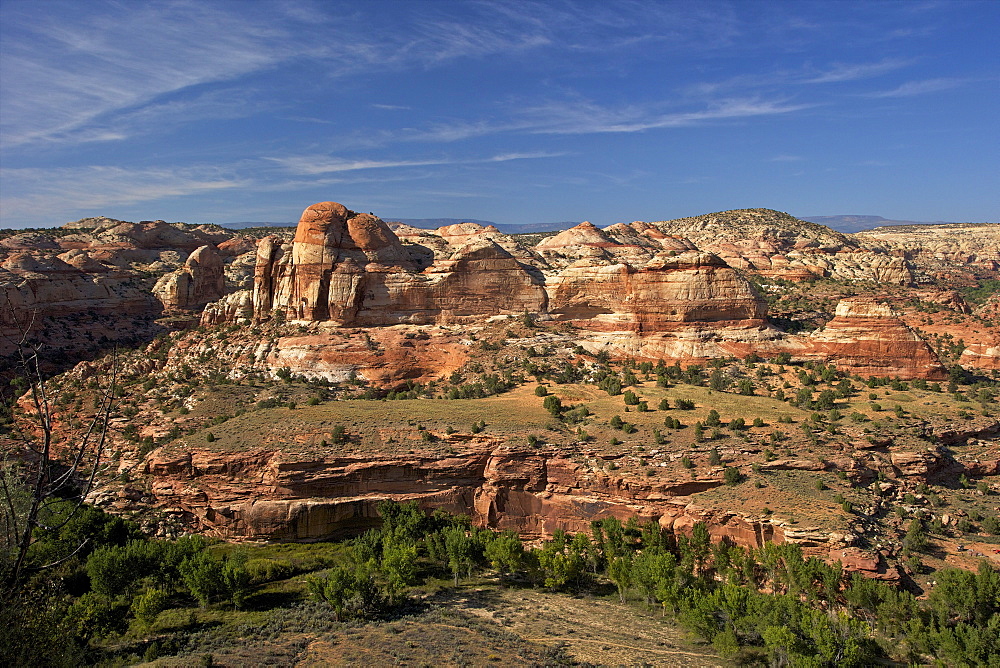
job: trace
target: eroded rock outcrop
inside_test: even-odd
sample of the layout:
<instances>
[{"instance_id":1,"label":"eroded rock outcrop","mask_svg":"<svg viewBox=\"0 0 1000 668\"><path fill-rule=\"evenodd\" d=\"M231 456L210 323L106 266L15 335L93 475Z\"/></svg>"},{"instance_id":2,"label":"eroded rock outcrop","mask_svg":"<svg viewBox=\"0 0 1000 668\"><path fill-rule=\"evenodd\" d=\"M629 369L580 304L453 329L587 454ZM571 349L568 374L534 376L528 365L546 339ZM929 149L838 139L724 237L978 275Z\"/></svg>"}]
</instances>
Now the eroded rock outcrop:
<instances>
[{"instance_id":1,"label":"eroded rock outcrop","mask_svg":"<svg viewBox=\"0 0 1000 668\"><path fill-rule=\"evenodd\" d=\"M946 378L946 371L929 345L904 323L890 306L873 298L854 298L843 300L837 305L834 318L823 328L793 341L799 345L796 354L806 358L812 357L828 360L841 369L863 376L878 376L905 379L920 378L938 380Z\"/></svg>"},{"instance_id":2,"label":"eroded rock outcrop","mask_svg":"<svg viewBox=\"0 0 1000 668\"><path fill-rule=\"evenodd\" d=\"M725 537L739 545L758 547L767 542L784 542L783 530L772 524L742 517L736 513L702 508L692 504L686 495L722 484L718 480L671 483L643 483L591 472L557 451L520 451L483 438L461 453L442 457L295 457L272 451L231 454L194 450L179 452L154 452L145 463L145 472L152 477L153 503L168 514L179 515L188 526L219 537L294 540L315 540L358 533L378 524L377 504L384 499L418 502L425 510L440 508L453 513L469 514L479 526L515 530L528 539L548 538L557 528L572 532L589 532L591 520L607 517L647 519L686 534L696 522L705 522L716 540Z\"/></svg>"},{"instance_id":3,"label":"eroded rock outcrop","mask_svg":"<svg viewBox=\"0 0 1000 668\"><path fill-rule=\"evenodd\" d=\"M264 239L258 248L253 299L257 317L266 317L271 310L279 310L289 318L310 321L332 321L344 326L383 326L407 323L418 324L453 323L496 315L545 311L546 296L539 276L484 234L454 234L453 238L468 237L471 241L423 270L411 260L411 256L384 222L373 216L351 212L339 204L328 202L311 206L304 212L291 248L278 246L274 239Z\"/></svg>"},{"instance_id":4,"label":"eroded rock outcrop","mask_svg":"<svg viewBox=\"0 0 1000 668\"><path fill-rule=\"evenodd\" d=\"M641 243L623 243L587 222L544 240L531 252L521 249L511 252L512 240L490 228L467 224L443 228L442 242L423 241L426 233L407 229L408 250L381 220L329 202L311 206L304 213L292 245L282 245L273 239L264 239L258 248L252 301L256 318L266 318L275 310L294 320L334 323L343 327L480 322L491 316L528 313L566 322L590 331L621 335L593 345L618 348L622 354L636 354L680 359L689 356L692 336L703 344L696 358L727 354L714 343L727 340L729 329L739 330L736 340L752 339L765 329L765 302L752 286L717 256L688 249L690 245L678 240L673 246L684 252L662 250L665 237L650 226ZM411 247L419 245L430 250L431 263L413 261L422 255Z\"/></svg>"},{"instance_id":5,"label":"eroded rock outcrop","mask_svg":"<svg viewBox=\"0 0 1000 668\"><path fill-rule=\"evenodd\" d=\"M203 306L209 302L221 299L225 290L225 270L223 261L215 247L209 244L198 248L190 254L183 267L160 278L152 290L166 309L189 309Z\"/></svg>"},{"instance_id":6,"label":"eroded rock outcrop","mask_svg":"<svg viewBox=\"0 0 1000 668\"><path fill-rule=\"evenodd\" d=\"M851 235L842 234L824 226L800 220L784 213L767 209L741 209L667 221L640 224L653 226L667 237L682 237L694 243L699 249L714 253L731 266L765 276L796 280L824 277L848 280L869 280L888 284L910 286L915 280L912 268L904 255L885 245L867 246Z\"/></svg>"},{"instance_id":7,"label":"eroded rock outcrop","mask_svg":"<svg viewBox=\"0 0 1000 668\"><path fill-rule=\"evenodd\" d=\"M51 350L46 362L61 364L92 356L111 342L134 344L151 338L162 329L156 322L166 303L169 308L197 308L224 295L218 283L221 272L220 256L198 248L232 240L223 255L229 259L255 242L213 226L196 226L153 221L133 223L98 216L70 223L56 231L41 231L11 235L0 241L0 284L7 306L0 315L0 356L10 353L10 341L19 339L27 327L36 341L43 343ZM166 274L174 274L160 285L163 302L154 293L154 284Z\"/></svg>"}]
</instances>

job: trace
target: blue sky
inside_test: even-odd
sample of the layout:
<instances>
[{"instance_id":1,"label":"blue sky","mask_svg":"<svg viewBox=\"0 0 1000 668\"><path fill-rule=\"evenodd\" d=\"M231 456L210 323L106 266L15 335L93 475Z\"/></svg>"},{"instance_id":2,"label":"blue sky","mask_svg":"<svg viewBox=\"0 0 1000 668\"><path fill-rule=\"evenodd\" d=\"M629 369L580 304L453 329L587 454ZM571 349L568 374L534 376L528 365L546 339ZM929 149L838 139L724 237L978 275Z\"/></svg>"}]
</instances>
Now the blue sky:
<instances>
[{"instance_id":1,"label":"blue sky","mask_svg":"<svg viewBox=\"0 0 1000 668\"><path fill-rule=\"evenodd\" d=\"M51 226L90 215L192 222L292 221L312 202L331 200L387 218L462 217L517 224L587 219L597 224L673 218L734 208L769 207L800 215L871 214L910 220L997 221L1000 215L1000 2L761 2L377 1L174 2L3 0L0 17L0 227Z\"/></svg>"}]
</instances>

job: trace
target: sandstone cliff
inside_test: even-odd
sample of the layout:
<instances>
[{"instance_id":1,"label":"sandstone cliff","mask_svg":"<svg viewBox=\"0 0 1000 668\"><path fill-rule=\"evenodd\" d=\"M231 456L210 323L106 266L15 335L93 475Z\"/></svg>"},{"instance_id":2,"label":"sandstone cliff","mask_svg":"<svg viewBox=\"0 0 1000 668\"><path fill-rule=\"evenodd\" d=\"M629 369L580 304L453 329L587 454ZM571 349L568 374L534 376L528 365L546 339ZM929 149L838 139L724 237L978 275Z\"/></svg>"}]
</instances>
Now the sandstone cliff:
<instances>
[{"instance_id":1,"label":"sandstone cliff","mask_svg":"<svg viewBox=\"0 0 1000 668\"><path fill-rule=\"evenodd\" d=\"M657 242L623 243L586 223L544 240L534 249L518 248L514 239L471 223L441 229L433 242L427 233L401 228L410 244L404 245L380 219L351 212L336 203L321 203L305 210L293 243L288 247L266 238L258 248L252 300L256 319L267 318L275 310L290 319L353 326L479 322L494 316L531 313L546 319L565 321L585 330L621 334L617 339L595 343L625 353L647 334L670 340L698 330L700 339L725 340L730 329L760 332L766 330L764 302L747 281L717 257L707 253L666 251ZM428 261L413 261L418 255L406 245L419 245L430 250ZM662 356L670 345L661 341L647 356ZM724 354L719 347L705 346L702 357ZM213 321L220 308L210 307ZM674 246L686 250L690 244L678 243Z\"/></svg>"},{"instance_id":2,"label":"sandstone cliff","mask_svg":"<svg viewBox=\"0 0 1000 668\"><path fill-rule=\"evenodd\" d=\"M797 355L825 359L835 364L838 368L863 377L872 376L894 377L902 379L921 378L939 380L946 377L946 371L928 344L902 322L898 315L890 306L872 298L843 299L837 306L835 317L823 328L795 342L802 344Z\"/></svg>"},{"instance_id":3,"label":"sandstone cliff","mask_svg":"<svg viewBox=\"0 0 1000 668\"><path fill-rule=\"evenodd\" d=\"M199 307L221 298L225 291L225 277L223 260L214 246L206 245L198 248L190 254L182 268L161 277L153 287L153 292L161 302L165 309L187 309Z\"/></svg>"},{"instance_id":4,"label":"sandstone cliff","mask_svg":"<svg viewBox=\"0 0 1000 668\"><path fill-rule=\"evenodd\" d=\"M116 342L136 345L163 330L155 321L165 310L198 310L207 302L216 300L226 294L226 280L238 287L249 273L239 256L254 249L256 241L213 226L198 226L152 221L134 223L102 217L83 219L57 229L13 234L0 239L0 284L7 307L0 309L0 356L11 354L9 336L17 340L27 327L33 339L48 346L46 361L59 366L94 355L101 347Z\"/></svg>"},{"instance_id":5,"label":"sandstone cliff","mask_svg":"<svg viewBox=\"0 0 1000 668\"><path fill-rule=\"evenodd\" d=\"M646 484L588 471L557 451L517 450L485 438L464 444L462 453L442 458L413 455L408 458L329 456L306 460L271 450L227 455L209 451L155 452L145 462L145 472L153 478L150 501L204 532L226 538L314 540L359 533L378 524L377 503L383 499L416 500L426 509L440 508L456 514L469 514L478 525L514 530L530 540L551 536L556 529L587 533L592 519L612 517L659 521L662 526L688 533L695 522L706 522L714 538L726 537L739 545L758 547L765 542L783 542L786 536L778 526L741 517L738 513L708 510L692 505L687 495L721 485L718 479ZM850 538L826 535L827 547L846 547Z\"/></svg>"}]
</instances>

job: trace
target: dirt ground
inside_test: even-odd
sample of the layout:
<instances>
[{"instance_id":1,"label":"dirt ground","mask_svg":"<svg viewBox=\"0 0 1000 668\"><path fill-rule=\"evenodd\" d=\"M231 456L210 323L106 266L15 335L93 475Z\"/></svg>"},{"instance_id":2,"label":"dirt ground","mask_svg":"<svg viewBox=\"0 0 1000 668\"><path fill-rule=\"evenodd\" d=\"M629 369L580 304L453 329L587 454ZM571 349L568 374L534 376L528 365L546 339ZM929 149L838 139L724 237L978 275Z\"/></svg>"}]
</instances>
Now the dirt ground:
<instances>
[{"instance_id":1,"label":"dirt ground","mask_svg":"<svg viewBox=\"0 0 1000 668\"><path fill-rule=\"evenodd\" d=\"M601 665L715 666L724 665L709 647L692 641L683 630L660 618L657 613L643 611L614 602L595 598L547 594L534 590L507 589L503 590L472 590L450 594L449 605L493 622L529 641L550 646L562 645L565 653L577 662Z\"/></svg>"}]
</instances>

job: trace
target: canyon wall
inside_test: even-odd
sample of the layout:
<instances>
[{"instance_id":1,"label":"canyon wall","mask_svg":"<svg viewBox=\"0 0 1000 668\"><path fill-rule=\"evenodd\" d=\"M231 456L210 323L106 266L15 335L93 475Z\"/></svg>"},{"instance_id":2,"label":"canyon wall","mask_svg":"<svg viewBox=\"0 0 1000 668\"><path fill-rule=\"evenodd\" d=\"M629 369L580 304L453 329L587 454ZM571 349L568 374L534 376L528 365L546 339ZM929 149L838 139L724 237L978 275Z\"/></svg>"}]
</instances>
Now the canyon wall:
<instances>
[{"instance_id":1,"label":"canyon wall","mask_svg":"<svg viewBox=\"0 0 1000 668\"><path fill-rule=\"evenodd\" d=\"M286 457L280 452L267 451L224 454L209 451L155 452L145 461L145 473L152 476L151 503L202 532L220 537L311 541L356 534L379 524L376 507L381 500L416 501L426 510L440 508L456 514L468 514L476 524L497 529L513 529L530 541L550 537L553 531L589 532L591 520L609 517L658 521L664 527L684 531L700 520L706 522L715 538L727 537L738 544L757 547L766 542L783 542L785 536L778 526L743 518L735 513L705 510L691 504L687 495L722 485L719 479L694 479L669 483L632 482L584 468L560 451L520 450L484 438L463 445L462 453L448 456ZM842 536L831 536L834 546L843 547L849 541Z\"/></svg>"}]
</instances>

